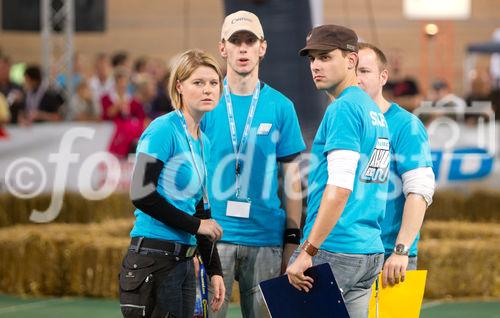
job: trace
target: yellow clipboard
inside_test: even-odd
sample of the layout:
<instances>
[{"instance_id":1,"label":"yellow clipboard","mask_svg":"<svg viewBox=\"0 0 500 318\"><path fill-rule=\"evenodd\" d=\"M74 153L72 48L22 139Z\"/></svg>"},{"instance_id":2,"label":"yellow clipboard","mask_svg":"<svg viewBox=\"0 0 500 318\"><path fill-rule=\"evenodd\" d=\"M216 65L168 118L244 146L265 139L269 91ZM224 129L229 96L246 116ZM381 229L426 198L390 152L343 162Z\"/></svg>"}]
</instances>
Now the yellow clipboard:
<instances>
[{"instance_id":1,"label":"yellow clipboard","mask_svg":"<svg viewBox=\"0 0 500 318\"><path fill-rule=\"evenodd\" d=\"M378 277L378 291L376 281L373 285L369 308L369 318L398 318L403 316L406 318L419 318L425 288L427 272L426 270L414 270L407 271L405 281L394 286L382 287L382 273Z\"/></svg>"}]
</instances>

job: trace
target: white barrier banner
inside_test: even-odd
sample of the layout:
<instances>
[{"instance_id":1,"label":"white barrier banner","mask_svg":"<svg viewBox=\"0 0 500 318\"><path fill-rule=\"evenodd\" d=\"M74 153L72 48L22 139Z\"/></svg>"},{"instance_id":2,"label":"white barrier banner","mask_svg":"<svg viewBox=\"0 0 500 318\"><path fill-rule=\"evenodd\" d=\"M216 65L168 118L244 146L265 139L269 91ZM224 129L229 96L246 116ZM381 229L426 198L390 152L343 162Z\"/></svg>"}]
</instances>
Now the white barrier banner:
<instances>
[{"instance_id":1,"label":"white barrier banner","mask_svg":"<svg viewBox=\"0 0 500 318\"><path fill-rule=\"evenodd\" d=\"M33 198L42 193L51 193L51 203L46 211L33 211L30 219L35 222L50 222L57 216L60 210L64 193L68 191L80 193L84 198L91 200L103 200L115 191L128 191L135 157L131 155L128 160L120 160L107 151L115 129L113 123L47 123L34 125L30 127L8 127L8 138L0 140L0 193L6 192L23 199ZM434 116L427 128L431 145L434 169L438 188L489 188L498 189L500 185L500 159L497 151L500 134L495 128L495 120L479 121L473 125L460 123L443 114L443 110L421 108L416 110L416 115L429 115ZM301 166L307 166L302 172L304 181L310 165L316 158L311 158L311 154L303 154Z\"/></svg>"},{"instance_id":2,"label":"white barrier banner","mask_svg":"<svg viewBox=\"0 0 500 318\"><path fill-rule=\"evenodd\" d=\"M7 139L0 139L0 192L9 192L21 198L30 198L42 193L50 193L56 190L63 190L78 191L89 193L99 187L103 182L102 177L103 167L111 167L119 161L106 151L115 128L112 123L45 123L26 127L9 126L7 131L9 135Z\"/></svg>"},{"instance_id":3,"label":"white barrier banner","mask_svg":"<svg viewBox=\"0 0 500 318\"><path fill-rule=\"evenodd\" d=\"M433 161L433 166L438 188L452 187L457 188L461 187L496 188L500 188L500 152L498 151L500 138L500 130L496 129L497 124L495 120L493 111L489 102L475 102L464 110L459 111L450 107L434 107L429 103L425 103L422 107L415 109L414 114L422 119L426 117L429 122L426 127L432 151Z\"/></svg>"}]
</instances>

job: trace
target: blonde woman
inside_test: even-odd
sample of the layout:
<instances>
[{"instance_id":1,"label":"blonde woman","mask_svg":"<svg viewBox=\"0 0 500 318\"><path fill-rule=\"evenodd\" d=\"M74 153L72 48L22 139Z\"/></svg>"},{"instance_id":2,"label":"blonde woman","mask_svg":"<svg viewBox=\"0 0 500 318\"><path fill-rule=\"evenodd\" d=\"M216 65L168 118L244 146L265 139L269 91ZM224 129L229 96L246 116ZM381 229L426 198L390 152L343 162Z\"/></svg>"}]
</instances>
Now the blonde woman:
<instances>
[{"instance_id":1,"label":"blonde woman","mask_svg":"<svg viewBox=\"0 0 500 318\"><path fill-rule=\"evenodd\" d=\"M204 114L214 108L218 103L222 87L222 73L214 58L198 50L189 50L180 55L173 68L169 83L169 90L175 110L154 120L142 134L137 147L137 154L131 188L132 201L136 208L134 213L136 218L131 234L131 244L123 262L120 274L120 303L124 317L193 317L196 293L196 287L193 257L198 249L211 279L211 284L217 296L211 303L212 310L219 310L224 300L225 291L218 252L212 243L222 237L222 229L210 216L207 188L207 176L205 163L210 152L208 138L199 130L199 124Z\"/></svg>"}]
</instances>

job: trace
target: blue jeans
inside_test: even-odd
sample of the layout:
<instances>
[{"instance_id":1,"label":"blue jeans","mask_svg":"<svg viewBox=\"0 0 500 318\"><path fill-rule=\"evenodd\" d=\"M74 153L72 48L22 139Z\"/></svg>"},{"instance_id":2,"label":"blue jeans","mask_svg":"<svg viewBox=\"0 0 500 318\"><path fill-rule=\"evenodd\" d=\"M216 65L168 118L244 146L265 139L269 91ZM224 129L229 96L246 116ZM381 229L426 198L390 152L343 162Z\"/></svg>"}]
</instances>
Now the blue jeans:
<instances>
[{"instance_id":1,"label":"blue jeans","mask_svg":"<svg viewBox=\"0 0 500 318\"><path fill-rule=\"evenodd\" d=\"M195 276L193 260L189 259L178 263L174 268L169 271L161 271L156 274L160 282L156 289L156 308L151 317L164 317L167 312L166 317L181 318L192 318L194 314L196 294L196 278ZM155 314L159 311L159 315Z\"/></svg>"},{"instance_id":2,"label":"blue jeans","mask_svg":"<svg viewBox=\"0 0 500 318\"><path fill-rule=\"evenodd\" d=\"M224 243L218 243L217 246L221 262L226 290L225 300L221 309L216 313L209 311L209 318L226 318L228 305L232 292L233 283L235 279L239 282L240 300L242 314L244 318L259 318L267 316L267 311L259 289L259 283L263 281L276 277L280 275L282 257L282 247L261 247L247 246ZM209 297L211 302L213 291L209 287Z\"/></svg>"},{"instance_id":3,"label":"blue jeans","mask_svg":"<svg viewBox=\"0 0 500 318\"><path fill-rule=\"evenodd\" d=\"M316 256L313 257L313 266L328 263L331 268L337 283L342 292L350 318L364 318L368 317L369 300L371 295L371 288L379 272L381 271L384 259L384 254L353 254L333 253L322 250L319 250ZM294 261L300 252L300 248L298 248L291 257L289 264Z\"/></svg>"},{"instance_id":4,"label":"blue jeans","mask_svg":"<svg viewBox=\"0 0 500 318\"><path fill-rule=\"evenodd\" d=\"M407 268L407 270L417 270L417 256L410 256L409 258L409 262Z\"/></svg>"}]
</instances>

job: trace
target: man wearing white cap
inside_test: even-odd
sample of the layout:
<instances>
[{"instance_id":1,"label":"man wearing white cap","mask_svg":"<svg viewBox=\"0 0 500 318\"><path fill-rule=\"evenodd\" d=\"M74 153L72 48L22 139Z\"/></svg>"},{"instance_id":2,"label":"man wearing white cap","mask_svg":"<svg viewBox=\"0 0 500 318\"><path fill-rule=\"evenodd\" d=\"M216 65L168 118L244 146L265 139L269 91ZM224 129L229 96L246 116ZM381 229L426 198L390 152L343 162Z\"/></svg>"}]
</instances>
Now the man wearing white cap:
<instances>
[{"instance_id":1,"label":"man wearing white cap","mask_svg":"<svg viewBox=\"0 0 500 318\"><path fill-rule=\"evenodd\" d=\"M282 94L259 80L259 64L266 52L267 44L258 16L246 11L239 11L227 16L223 23L219 48L222 57L226 60L227 76L224 82L224 94L218 106L211 112L206 114L201 125L213 145L208 167L212 214L225 231L218 246L226 288L226 302L219 313L210 313L210 317L225 317L234 279L238 280L243 317L263 317L262 306L258 285L262 281L278 276L284 270L290 256L299 243L302 206L300 173L296 159L305 147L293 103ZM284 176L284 210L278 194L278 171L282 171Z\"/></svg>"}]
</instances>

